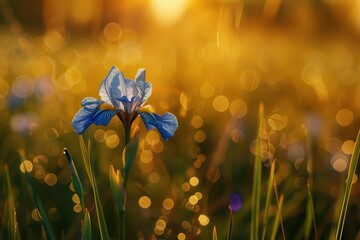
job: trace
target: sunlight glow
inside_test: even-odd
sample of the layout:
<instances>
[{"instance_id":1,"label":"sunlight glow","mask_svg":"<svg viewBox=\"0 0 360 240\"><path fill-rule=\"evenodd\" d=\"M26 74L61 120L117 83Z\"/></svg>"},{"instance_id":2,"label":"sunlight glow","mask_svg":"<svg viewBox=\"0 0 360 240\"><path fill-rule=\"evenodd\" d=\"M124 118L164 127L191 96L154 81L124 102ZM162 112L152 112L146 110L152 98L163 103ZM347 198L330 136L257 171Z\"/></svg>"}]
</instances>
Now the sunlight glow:
<instances>
[{"instance_id":1,"label":"sunlight glow","mask_svg":"<svg viewBox=\"0 0 360 240\"><path fill-rule=\"evenodd\" d=\"M186 9L187 1L185 0L152 0L150 5L153 16L159 23L166 25L170 25L174 23L179 20L184 13L185 9Z\"/></svg>"}]
</instances>

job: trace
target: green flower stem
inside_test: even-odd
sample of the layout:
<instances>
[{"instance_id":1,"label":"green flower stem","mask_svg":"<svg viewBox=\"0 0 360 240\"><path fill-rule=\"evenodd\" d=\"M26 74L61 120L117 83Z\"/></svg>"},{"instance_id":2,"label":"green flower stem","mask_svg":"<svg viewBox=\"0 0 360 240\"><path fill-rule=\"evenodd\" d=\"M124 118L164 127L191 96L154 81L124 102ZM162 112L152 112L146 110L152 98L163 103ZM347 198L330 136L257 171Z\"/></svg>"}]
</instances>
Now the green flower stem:
<instances>
[{"instance_id":1,"label":"green flower stem","mask_svg":"<svg viewBox=\"0 0 360 240\"><path fill-rule=\"evenodd\" d=\"M123 198L124 207L123 209L119 209L119 223L120 227L119 238L121 240L125 240L125 214L127 191L127 186L129 171L129 169L125 168L126 158L125 161L122 163L124 163L122 167L123 178L123 182L124 200ZM124 125L125 133L125 141L124 150L130 140L131 123L128 125Z\"/></svg>"},{"instance_id":2,"label":"green flower stem","mask_svg":"<svg viewBox=\"0 0 360 240\"><path fill-rule=\"evenodd\" d=\"M125 230L124 232L125 228L125 210L119 210L119 222L120 228L119 239L121 240L125 240Z\"/></svg>"}]
</instances>

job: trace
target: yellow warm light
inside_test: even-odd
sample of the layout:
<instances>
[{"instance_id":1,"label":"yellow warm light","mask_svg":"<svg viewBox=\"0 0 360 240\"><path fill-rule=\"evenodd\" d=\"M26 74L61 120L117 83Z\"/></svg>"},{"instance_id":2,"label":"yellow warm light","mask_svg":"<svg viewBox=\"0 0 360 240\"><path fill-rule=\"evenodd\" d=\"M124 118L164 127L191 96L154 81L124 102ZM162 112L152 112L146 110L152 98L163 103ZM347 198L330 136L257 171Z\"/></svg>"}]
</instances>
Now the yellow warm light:
<instances>
[{"instance_id":1,"label":"yellow warm light","mask_svg":"<svg viewBox=\"0 0 360 240\"><path fill-rule=\"evenodd\" d=\"M202 84L200 88L200 95L204 98L209 98L213 96L214 92L214 86L210 83L206 82Z\"/></svg>"},{"instance_id":2,"label":"yellow warm light","mask_svg":"<svg viewBox=\"0 0 360 240\"><path fill-rule=\"evenodd\" d=\"M76 213L79 213L83 210L82 209L81 205L77 204L73 207L73 211Z\"/></svg>"},{"instance_id":3,"label":"yellow warm light","mask_svg":"<svg viewBox=\"0 0 360 240\"><path fill-rule=\"evenodd\" d=\"M156 223L156 225L155 223L156 229L157 229L161 231L163 231L166 227L166 223L163 219L159 219Z\"/></svg>"},{"instance_id":4,"label":"yellow warm light","mask_svg":"<svg viewBox=\"0 0 360 240\"><path fill-rule=\"evenodd\" d=\"M174 206L174 201L172 199L168 198L167 198L163 201L163 205L164 209L169 210L171 210Z\"/></svg>"},{"instance_id":5,"label":"yellow warm light","mask_svg":"<svg viewBox=\"0 0 360 240\"><path fill-rule=\"evenodd\" d=\"M194 116L191 121L191 125L195 128L198 128L202 127L203 123L203 120L201 116Z\"/></svg>"},{"instance_id":6,"label":"yellow warm light","mask_svg":"<svg viewBox=\"0 0 360 240\"><path fill-rule=\"evenodd\" d=\"M204 226L208 225L210 221L209 217L203 214L201 214L198 218L199 223L203 226Z\"/></svg>"},{"instance_id":7,"label":"yellow warm light","mask_svg":"<svg viewBox=\"0 0 360 240\"><path fill-rule=\"evenodd\" d=\"M206 133L204 131L200 130L196 132L194 136L194 138L196 142L201 143L205 141L206 139Z\"/></svg>"},{"instance_id":8,"label":"yellow warm light","mask_svg":"<svg viewBox=\"0 0 360 240\"><path fill-rule=\"evenodd\" d=\"M193 195L189 198L189 203L192 205L196 205L198 203L198 199L197 196Z\"/></svg>"},{"instance_id":9,"label":"yellow warm light","mask_svg":"<svg viewBox=\"0 0 360 240\"><path fill-rule=\"evenodd\" d=\"M227 97L223 95L220 95L216 97L213 102L213 106L215 110L219 112L223 112L226 111L229 106L229 101Z\"/></svg>"},{"instance_id":10,"label":"yellow warm light","mask_svg":"<svg viewBox=\"0 0 360 240\"><path fill-rule=\"evenodd\" d=\"M177 236L178 240L185 240L186 239L186 235L185 234L181 232L181 234L180 232Z\"/></svg>"},{"instance_id":11,"label":"yellow warm light","mask_svg":"<svg viewBox=\"0 0 360 240\"><path fill-rule=\"evenodd\" d=\"M352 111L348 109L344 108L338 111L336 115L336 120L339 125L344 127L349 125L353 122L354 118L354 115Z\"/></svg>"},{"instance_id":12,"label":"yellow warm light","mask_svg":"<svg viewBox=\"0 0 360 240\"><path fill-rule=\"evenodd\" d=\"M146 209L150 207L151 205L151 200L150 198L146 196L141 196L138 202L138 203L140 207Z\"/></svg>"},{"instance_id":13,"label":"yellow warm light","mask_svg":"<svg viewBox=\"0 0 360 240\"><path fill-rule=\"evenodd\" d=\"M26 172L31 172L33 169L33 165L31 161L27 160L26 160L22 162L20 166L20 169L24 174L26 170Z\"/></svg>"},{"instance_id":14,"label":"yellow warm light","mask_svg":"<svg viewBox=\"0 0 360 240\"><path fill-rule=\"evenodd\" d=\"M32 211L31 215L32 219L36 221L41 221L41 216L38 209L36 208Z\"/></svg>"},{"instance_id":15,"label":"yellow warm light","mask_svg":"<svg viewBox=\"0 0 360 240\"><path fill-rule=\"evenodd\" d=\"M199 179L198 178L194 176L195 177L191 177L189 181L190 185L193 186L197 186L199 183Z\"/></svg>"},{"instance_id":16,"label":"yellow warm light","mask_svg":"<svg viewBox=\"0 0 360 240\"><path fill-rule=\"evenodd\" d=\"M45 183L50 186L52 186L56 184L57 182L57 176L55 174L51 173L50 173L46 175L44 179Z\"/></svg>"},{"instance_id":17,"label":"yellow warm light","mask_svg":"<svg viewBox=\"0 0 360 240\"><path fill-rule=\"evenodd\" d=\"M80 199L78 195L78 194L75 193L72 198L72 201L77 204L80 204Z\"/></svg>"},{"instance_id":18,"label":"yellow warm light","mask_svg":"<svg viewBox=\"0 0 360 240\"><path fill-rule=\"evenodd\" d=\"M355 142L351 140L348 140L344 142L342 146L342 151L346 154L350 154L348 155L352 154L354 148Z\"/></svg>"},{"instance_id":19,"label":"yellow warm light","mask_svg":"<svg viewBox=\"0 0 360 240\"><path fill-rule=\"evenodd\" d=\"M153 159L153 155L151 151L149 150L145 150L140 154L140 158L143 163L150 163Z\"/></svg>"},{"instance_id":20,"label":"yellow warm light","mask_svg":"<svg viewBox=\"0 0 360 240\"><path fill-rule=\"evenodd\" d=\"M186 0L152 0L150 5L154 18L160 23L167 25L173 24L174 23L181 18L186 8L187 2Z\"/></svg>"}]
</instances>

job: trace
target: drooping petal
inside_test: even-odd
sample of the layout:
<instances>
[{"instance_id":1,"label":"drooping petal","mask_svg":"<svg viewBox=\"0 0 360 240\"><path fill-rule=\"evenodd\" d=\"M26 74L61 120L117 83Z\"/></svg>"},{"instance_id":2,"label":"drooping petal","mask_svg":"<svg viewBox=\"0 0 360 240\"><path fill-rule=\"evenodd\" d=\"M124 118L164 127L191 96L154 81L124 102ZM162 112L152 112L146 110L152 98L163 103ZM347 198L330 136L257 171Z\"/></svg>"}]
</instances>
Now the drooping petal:
<instances>
[{"instance_id":1,"label":"drooping petal","mask_svg":"<svg viewBox=\"0 0 360 240\"><path fill-rule=\"evenodd\" d=\"M97 125L107 125L111 119L116 113L116 111L111 109L103 109L102 106L106 104L108 104L103 101L92 98L85 98L81 103L83 107L76 113L72 121L72 125L75 130L79 135L83 133L89 126L89 125L93 123Z\"/></svg>"},{"instance_id":2,"label":"drooping petal","mask_svg":"<svg viewBox=\"0 0 360 240\"><path fill-rule=\"evenodd\" d=\"M119 71L114 65L106 77L102 82L99 89L99 94L102 100L107 103L115 107L115 103L113 100L112 94L111 91L112 88L117 88L118 84L119 85L118 81L116 81L116 76L118 75Z\"/></svg>"},{"instance_id":3,"label":"drooping petal","mask_svg":"<svg viewBox=\"0 0 360 240\"><path fill-rule=\"evenodd\" d=\"M146 72L144 68L142 68L138 70L135 77L135 82L137 86L140 91L140 98L139 107L143 105L151 95L152 91L152 87L151 83L145 81Z\"/></svg>"},{"instance_id":4,"label":"drooping petal","mask_svg":"<svg viewBox=\"0 0 360 240\"><path fill-rule=\"evenodd\" d=\"M140 115L148 131L152 129L157 128L162 137L165 141L172 137L174 134L178 126L178 123L176 118L173 114L169 113L165 113L165 114L160 116L160 115L153 113L144 112L140 112Z\"/></svg>"}]
</instances>

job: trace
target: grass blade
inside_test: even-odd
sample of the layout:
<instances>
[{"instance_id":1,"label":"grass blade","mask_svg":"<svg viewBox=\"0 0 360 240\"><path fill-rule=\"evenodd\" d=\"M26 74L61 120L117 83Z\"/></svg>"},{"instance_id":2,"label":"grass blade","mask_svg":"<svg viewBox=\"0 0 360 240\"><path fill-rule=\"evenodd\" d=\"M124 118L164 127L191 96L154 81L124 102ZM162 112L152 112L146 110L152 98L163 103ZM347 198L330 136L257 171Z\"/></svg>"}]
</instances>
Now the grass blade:
<instances>
[{"instance_id":1,"label":"grass blade","mask_svg":"<svg viewBox=\"0 0 360 240\"><path fill-rule=\"evenodd\" d=\"M6 202L7 204L6 215L5 215L8 220L8 226L9 234L8 239L15 240L13 239L18 239L19 237L17 229L16 213L15 204L15 199L11 182L8 167L5 163L4 167L5 175L5 187L7 196L7 200Z\"/></svg>"},{"instance_id":2,"label":"grass blade","mask_svg":"<svg viewBox=\"0 0 360 240\"><path fill-rule=\"evenodd\" d=\"M271 238L269 239L274 240L276 237L276 235L278 231L280 221L281 217L281 212L283 201L283 195L281 195L279 200L278 201L278 209L277 214L275 218L274 225L273 223Z\"/></svg>"},{"instance_id":3,"label":"grass blade","mask_svg":"<svg viewBox=\"0 0 360 240\"><path fill-rule=\"evenodd\" d=\"M269 210L271 202L273 185L274 179L275 165L275 161L276 160L272 161L271 165L269 178L267 191L266 198L265 208L264 213L263 225L262 240L264 240L266 235L269 214Z\"/></svg>"},{"instance_id":4,"label":"grass blade","mask_svg":"<svg viewBox=\"0 0 360 240\"><path fill-rule=\"evenodd\" d=\"M343 184L341 184L341 186L339 190L339 194L337 200L335 204L333 215L331 230L328 239L331 240L335 239L336 232L337 230L337 226L339 219L340 214L342 205L342 200L339 196L343 196L345 191L345 185ZM341 183L344 179L344 176L341 176Z\"/></svg>"},{"instance_id":5,"label":"grass blade","mask_svg":"<svg viewBox=\"0 0 360 240\"><path fill-rule=\"evenodd\" d=\"M233 214L231 206L229 205L230 214L229 219L228 234L228 240L230 240L232 235L233 219Z\"/></svg>"},{"instance_id":6,"label":"grass blade","mask_svg":"<svg viewBox=\"0 0 360 240\"><path fill-rule=\"evenodd\" d=\"M85 143L83 138L81 134L79 137L79 139L80 147L84 163L87 174L90 182L91 186L94 186L92 179L93 179L92 174L90 161L90 157Z\"/></svg>"},{"instance_id":7,"label":"grass blade","mask_svg":"<svg viewBox=\"0 0 360 240\"><path fill-rule=\"evenodd\" d=\"M37 208L40 215L44 230L46 234L46 239L52 240L55 239L55 236L50 223L47 217L46 213L45 208L44 208L39 195L34 186L33 179L29 172L28 173L25 169L25 176L28 188L29 193L32 200ZM21 159L23 163L25 160L24 154L20 150L19 152Z\"/></svg>"},{"instance_id":8,"label":"grass blade","mask_svg":"<svg viewBox=\"0 0 360 240\"><path fill-rule=\"evenodd\" d=\"M253 182L252 197L252 202L251 225L251 240L258 240L259 218L260 207L261 187L261 177L262 167L261 144L261 137L260 137L262 121L263 121L263 104L261 103L259 107L259 116L258 131L256 141L256 152L254 168Z\"/></svg>"},{"instance_id":9,"label":"grass blade","mask_svg":"<svg viewBox=\"0 0 360 240\"><path fill-rule=\"evenodd\" d=\"M217 240L218 239L217 234L216 227L215 225L213 229L212 240Z\"/></svg>"},{"instance_id":10,"label":"grass blade","mask_svg":"<svg viewBox=\"0 0 360 240\"><path fill-rule=\"evenodd\" d=\"M310 239L310 236L312 228L314 228L315 239L317 239L317 230L315 218L315 213L313 199L312 200L311 186L313 182L313 165L312 148L311 137L306 126L304 126L304 133L306 137L307 167L307 184L308 196L306 204L306 213L304 225L304 235L305 239Z\"/></svg>"},{"instance_id":11,"label":"grass blade","mask_svg":"<svg viewBox=\"0 0 360 240\"><path fill-rule=\"evenodd\" d=\"M86 170L88 174L89 180L92 186L94 198L95 206L97 214L98 221L101 238L101 239L106 240L110 239L109 238L106 223L102 208L97 186L94 174L93 173L90 154L90 141L87 149L85 143L82 136L80 134L80 145L83 158Z\"/></svg>"},{"instance_id":12,"label":"grass blade","mask_svg":"<svg viewBox=\"0 0 360 240\"><path fill-rule=\"evenodd\" d=\"M305 239L310 239L311 228L313 227L314 228L314 232L315 240L319 239L318 238L316 223L315 218L315 213L314 208L311 191L310 187L310 183L308 182L307 186L308 190L308 194L307 205L306 213L305 232Z\"/></svg>"},{"instance_id":13,"label":"grass blade","mask_svg":"<svg viewBox=\"0 0 360 240\"><path fill-rule=\"evenodd\" d=\"M83 231L82 235L84 240L91 240L91 220L90 215L88 209L86 209L85 212L85 214L83 226Z\"/></svg>"},{"instance_id":14,"label":"grass blade","mask_svg":"<svg viewBox=\"0 0 360 240\"><path fill-rule=\"evenodd\" d=\"M339 219L336 234L334 239L338 240L342 238L343 229L345 221L351 191L352 187L352 181L355 174L355 172L359 156L360 150L360 132L359 130L355 144L348 171L348 174L346 182L345 191L343 197L342 205Z\"/></svg>"},{"instance_id":15,"label":"grass blade","mask_svg":"<svg viewBox=\"0 0 360 240\"><path fill-rule=\"evenodd\" d=\"M76 194L79 196L81 204L82 210L85 216L85 210L83 188L81 183L80 178L78 174L74 163L70 154L67 149L64 149L64 152L67 158L68 165L71 173L72 181Z\"/></svg>"}]
</instances>

